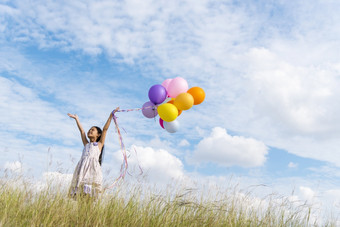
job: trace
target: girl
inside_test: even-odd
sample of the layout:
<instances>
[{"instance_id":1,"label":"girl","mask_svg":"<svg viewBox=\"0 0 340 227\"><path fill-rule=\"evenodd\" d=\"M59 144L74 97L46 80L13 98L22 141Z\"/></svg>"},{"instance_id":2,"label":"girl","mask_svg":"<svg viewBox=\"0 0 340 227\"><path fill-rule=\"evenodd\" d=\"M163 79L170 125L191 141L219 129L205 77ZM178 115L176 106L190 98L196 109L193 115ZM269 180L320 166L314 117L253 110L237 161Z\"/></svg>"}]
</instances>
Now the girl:
<instances>
[{"instance_id":1,"label":"girl","mask_svg":"<svg viewBox=\"0 0 340 227\"><path fill-rule=\"evenodd\" d=\"M70 195L74 196L77 194L86 194L97 197L101 191L102 187L102 175L101 164L103 152L103 149L107 131L110 125L113 114L119 110L118 106L110 115L107 121L102 130L96 126L91 127L87 134L88 140L86 137L84 129L80 123L77 115L68 113L68 116L76 120L77 125L80 132L82 141L84 146L81 158L76 167L74 172L72 181L70 189Z\"/></svg>"}]
</instances>

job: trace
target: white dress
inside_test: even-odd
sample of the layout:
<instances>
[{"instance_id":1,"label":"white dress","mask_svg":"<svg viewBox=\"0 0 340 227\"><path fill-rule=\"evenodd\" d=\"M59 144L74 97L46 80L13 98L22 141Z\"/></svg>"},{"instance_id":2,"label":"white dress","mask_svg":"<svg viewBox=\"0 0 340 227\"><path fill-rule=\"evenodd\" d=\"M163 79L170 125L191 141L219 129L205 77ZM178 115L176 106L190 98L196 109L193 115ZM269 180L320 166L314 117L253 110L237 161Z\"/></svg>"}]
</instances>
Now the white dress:
<instances>
[{"instance_id":1,"label":"white dress","mask_svg":"<svg viewBox=\"0 0 340 227\"><path fill-rule=\"evenodd\" d=\"M70 189L70 193L72 196L79 193L79 194L84 193L92 195L97 195L101 192L102 186L102 179L103 181L102 171L101 167L99 163L99 157L101 152L99 149L97 142L92 142L85 145L82 154L81 158L76 167L74 172L72 181Z\"/></svg>"}]
</instances>

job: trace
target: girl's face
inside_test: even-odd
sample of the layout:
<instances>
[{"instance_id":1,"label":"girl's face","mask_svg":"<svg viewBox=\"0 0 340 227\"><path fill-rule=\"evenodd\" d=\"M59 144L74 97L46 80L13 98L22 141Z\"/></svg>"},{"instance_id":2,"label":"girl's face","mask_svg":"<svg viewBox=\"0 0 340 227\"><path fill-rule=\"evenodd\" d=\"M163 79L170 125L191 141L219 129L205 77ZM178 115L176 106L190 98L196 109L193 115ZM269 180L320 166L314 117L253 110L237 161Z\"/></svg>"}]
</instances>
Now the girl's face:
<instances>
[{"instance_id":1,"label":"girl's face","mask_svg":"<svg viewBox=\"0 0 340 227\"><path fill-rule=\"evenodd\" d=\"M88 138L94 138L95 140L100 136L96 127L91 127L87 134Z\"/></svg>"}]
</instances>

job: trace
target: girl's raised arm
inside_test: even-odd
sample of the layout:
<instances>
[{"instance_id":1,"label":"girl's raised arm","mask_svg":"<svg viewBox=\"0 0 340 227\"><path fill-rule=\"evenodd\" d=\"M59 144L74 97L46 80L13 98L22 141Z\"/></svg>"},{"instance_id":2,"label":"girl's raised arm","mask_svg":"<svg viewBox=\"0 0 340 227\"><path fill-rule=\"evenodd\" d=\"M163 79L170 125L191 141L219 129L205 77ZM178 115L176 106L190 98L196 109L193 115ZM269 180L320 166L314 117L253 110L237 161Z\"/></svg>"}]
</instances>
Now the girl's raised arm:
<instances>
[{"instance_id":1,"label":"girl's raised arm","mask_svg":"<svg viewBox=\"0 0 340 227\"><path fill-rule=\"evenodd\" d=\"M82 141L84 145L85 146L88 142L88 140L87 140L85 132L81 124L80 124L78 116L76 114L72 114L68 113L68 116L71 118L75 119L79 130L81 135Z\"/></svg>"},{"instance_id":2,"label":"girl's raised arm","mask_svg":"<svg viewBox=\"0 0 340 227\"><path fill-rule=\"evenodd\" d=\"M103 128L101 138L98 144L100 151L103 146L105 141L107 131L111 123L112 118L113 116L112 114L116 113L119 109L119 107L118 107L111 113L110 114L110 115L106 123Z\"/></svg>"}]
</instances>

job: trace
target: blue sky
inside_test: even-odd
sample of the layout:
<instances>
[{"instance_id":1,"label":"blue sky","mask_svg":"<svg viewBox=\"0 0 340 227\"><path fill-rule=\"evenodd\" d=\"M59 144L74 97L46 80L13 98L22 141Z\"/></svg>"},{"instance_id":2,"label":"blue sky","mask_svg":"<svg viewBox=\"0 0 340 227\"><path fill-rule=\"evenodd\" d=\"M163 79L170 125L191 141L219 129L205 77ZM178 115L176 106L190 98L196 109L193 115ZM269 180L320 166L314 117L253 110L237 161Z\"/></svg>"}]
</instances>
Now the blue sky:
<instances>
[{"instance_id":1,"label":"blue sky","mask_svg":"<svg viewBox=\"0 0 340 227\"><path fill-rule=\"evenodd\" d=\"M173 179L194 179L201 182L214 181L218 184L233 175L241 186L266 184L274 191L287 195L295 188L297 198L330 204L337 212L340 204L340 149L340 106L338 101L340 80L339 44L339 13L340 4L335 1L214 1L210 0L194 1L139 1L135 0L123 1L14 1L0 0L0 119L2 139L0 143L0 169L14 169L20 165L24 171L38 178L49 172L59 171L68 176L72 173L81 153L82 145L75 123L65 114L77 112L86 131L93 125L103 126L110 112L118 105L121 109L140 108L148 99L148 90L152 85L162 83L165 79L180 76L188 81L189 87L198 86L205 90L206 98L204 102L185 112L178 118L182 128L176 133L171 135L159 127L157 120L147 119L139 112L119 113L119 124L127 131L123 135L125 145L131 150L136 148L140 164L147 174L150 181L156 183L167 182ZM112 124L106 144L106 152L103 168L112 172L106 177L109 182L119 172L121 158L117 137ZM135 155L131 151L130 162L132 167L137 164ZM49 158L53 160L52 166L47 165Z\"/></svg>"}]
</instances>

